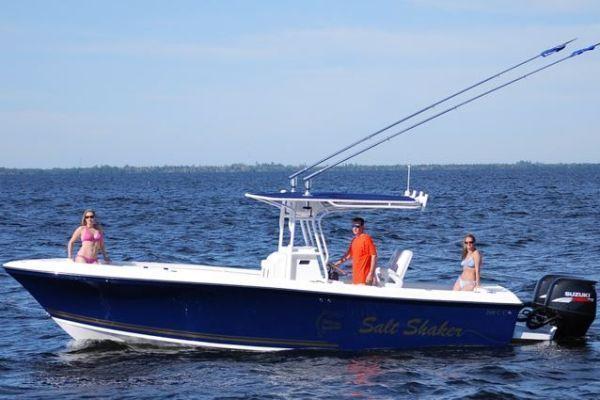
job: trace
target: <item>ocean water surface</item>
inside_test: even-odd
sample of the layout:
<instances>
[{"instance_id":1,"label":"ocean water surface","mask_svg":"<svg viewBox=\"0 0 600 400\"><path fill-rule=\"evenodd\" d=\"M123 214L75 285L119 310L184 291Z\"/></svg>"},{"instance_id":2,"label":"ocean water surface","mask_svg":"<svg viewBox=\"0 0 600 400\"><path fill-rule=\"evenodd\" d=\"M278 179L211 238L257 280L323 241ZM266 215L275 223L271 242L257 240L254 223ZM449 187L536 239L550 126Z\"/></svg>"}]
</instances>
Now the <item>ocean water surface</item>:
<instances>
[{"instance_id":1,"label":"ocean water surface","mask_svg":"<svg viewBox=\"0 0 600 400\"><path fill-rule=\"evenodd\" d=\"M600 398L600 322L596 319L585 339L567 343L542 343L491 349L479 348L426 349L415 351L346 353L310 352L256 353L216 351L189 348L133 347L112 342L82 343L72 341L48 316L28 293L2 270L0 274L0 398L198 398L221 399L356 398L391 399L404 398L477 399ZM158 170L89 169L53 171L0 171L0 264L16 259L66 257L66 244L86 208L95 208L105 228L107 247L112 259L194 263L259 268L260 261L276 248L277 237L277 210L245 198L243 193L286 189L288 171L215 172ZM525 165L414 167L411 181L415 189L430 193L428 207L422 212L391 211L362 213L383 260L397 248L411 248L415 253L405 280L416 282L447 282L449 288L460 271L460 244L465 233L474 232L484 256L482 282L502 285L516 292L522 300L530 300L536 281L546 273L567 273L596 280L600 279L600 165ZM347 169L334 170L315 181L315 190L400 193L405 187L405 169ZM323 220L333 256L342 254L351 236L349 219L354 215L334 215Z\"/></svg>"}]
</instances>

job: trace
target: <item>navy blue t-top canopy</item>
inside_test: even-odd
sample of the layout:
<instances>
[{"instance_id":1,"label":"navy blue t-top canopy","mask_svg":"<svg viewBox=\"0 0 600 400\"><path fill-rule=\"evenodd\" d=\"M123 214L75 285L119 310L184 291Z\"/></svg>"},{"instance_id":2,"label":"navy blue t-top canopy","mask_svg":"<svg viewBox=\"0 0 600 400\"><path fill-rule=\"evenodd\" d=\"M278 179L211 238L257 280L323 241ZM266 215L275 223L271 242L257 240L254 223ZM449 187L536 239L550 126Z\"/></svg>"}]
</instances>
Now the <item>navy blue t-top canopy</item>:
<instances>
[{"instance_id":1,"label":"navy blue t-top canopy","mask_svg":"<svg viewBox=\"0 0 600 400\"><path fill-rule=\"evenodd\" d=\"M324 212L335 210L364 209L420 209L424 207L427 201L427 195L420 193L419 196L413 195L414 197L399 195L387 194L365 193L367 194L336 192L314 192L307 195L303 192L291 192L283 191L272 193L245 193L247 197L279 207L296 207L307 203L318 204Z\"/></svg>"},{"instance_id":2,"label":"navy blue t-top canopy","mask_svg":"<svg viewBox=\"0 0 600 400\"><path fill-rule=\"evenodd\" d=\"M413 198L407 196L383 194L364 194L352 193L330 192L314 192L307 196L302 192L275 192L273 193L262 193L248 194L249 196L254 198L258 197L271 200L310 201L368 201L415 202Z\"/></svg>"},{"instance_id":3,"label":"navy blue t-top canopy","mask_svg":"<svg viewBox=\"0 0 600 400\"><path fill-rule=\"evenodd\" d=\"M419 196L413 195L413 197L400 195L368 193L364 194L355 193L333 192L314 192L307 195L303 192L291 192L284 191L272 193L245 193L247 197L279 207L303 207L305 203L319 204L320 210L327 212L334 210L367 209L420 209L426 206L427 199L427 195L420 193Z\"/></svg>"}]
</instances>

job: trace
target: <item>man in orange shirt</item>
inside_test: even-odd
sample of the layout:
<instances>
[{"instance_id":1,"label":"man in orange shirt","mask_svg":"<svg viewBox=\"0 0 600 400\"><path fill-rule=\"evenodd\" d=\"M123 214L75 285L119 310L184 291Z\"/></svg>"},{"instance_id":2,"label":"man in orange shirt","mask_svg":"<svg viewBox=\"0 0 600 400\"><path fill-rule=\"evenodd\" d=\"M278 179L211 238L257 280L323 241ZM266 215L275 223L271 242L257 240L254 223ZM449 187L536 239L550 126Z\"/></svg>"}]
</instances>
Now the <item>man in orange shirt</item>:
<instances>
[{"instance_id":1,"label":"man in orange shirt","mask_svg":"<svg viewBox=\"0 0 600 400\"><path fill-rule=\"evenodd\" d=\"M352 230L355 235L351 242L347 252L339 261L334 264L337 267L347 260L352 259L353 263L352 269L353 273L353 284L363 284L372 285L373 283L377 259L377 251L372 239L369 235L364 232L364 219L357 217L352 220Z\"/></svg>"}]
</instances>

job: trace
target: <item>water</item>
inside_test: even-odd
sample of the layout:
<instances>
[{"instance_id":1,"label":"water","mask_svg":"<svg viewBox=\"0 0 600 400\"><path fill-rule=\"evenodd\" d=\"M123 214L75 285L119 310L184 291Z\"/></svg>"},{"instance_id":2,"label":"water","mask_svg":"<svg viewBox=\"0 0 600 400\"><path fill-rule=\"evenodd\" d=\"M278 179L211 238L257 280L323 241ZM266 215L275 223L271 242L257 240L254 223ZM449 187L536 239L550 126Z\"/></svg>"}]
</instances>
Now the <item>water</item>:
<instances>
[{"instance_id":1,"label":"water","mask_svg":"<svg viewBox=\"0 0 600 400\"><path fill-rule=\"evenodd\" d=\"M217 399L366 398L588 398L600 397L600 321L596 320L584 340L568 344L551 343L514 346L498 349L442 349L396 352L354 353L299 352L262 354L150 347L131 347L113 343L77 343L70 340L20 286L2 271L0 277L0 396L40 398L213 398ZM244 198L244 191L268 191L286 186L286 172L128 172L121 170L72 171L0 173L0 263L21 258L65 257L67 240L79 222L84 208L95 208L106 230L108 252L114 260L135 260L202 263L256 268L276 244L276 209ZM568 273L600 280L600 165L574 166L490 166L414 168L412 179L416 189L426 189L431 195L428 207L424 212L370 212L363 215L384 259L398 246L416 251L405 281L452 283L459 272L460 245L465 232L473 232L484 255L483 282L502 284L529 300L536 281L545 273ZM405 184L405 171L400 170L341 170L318 179L317 188L368 192L402 190ZM333 215L324 221L333 254L341 255L350 238L349 215Z\"/></svg>"}]
</instances>

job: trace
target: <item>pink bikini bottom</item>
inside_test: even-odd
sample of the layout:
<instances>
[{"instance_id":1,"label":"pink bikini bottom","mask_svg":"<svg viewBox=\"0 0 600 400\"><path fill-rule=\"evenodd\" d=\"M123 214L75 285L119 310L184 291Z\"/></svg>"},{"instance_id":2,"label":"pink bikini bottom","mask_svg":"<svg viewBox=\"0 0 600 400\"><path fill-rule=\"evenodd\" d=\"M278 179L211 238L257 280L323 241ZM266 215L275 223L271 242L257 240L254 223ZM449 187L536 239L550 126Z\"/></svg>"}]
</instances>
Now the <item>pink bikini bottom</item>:
<instances>
[{"instance_id":1,"label":"pink bikini bottom","mask_svg":"<svg viewBox=\"0 0 600 400\"><path fill-rule=\"evenodd\" d=\"M91 264L98 263L98 259L97 258L93 258L87 257L79 254L76 256L83 258L87 264Z\"/></svg>"}]
</instances>

